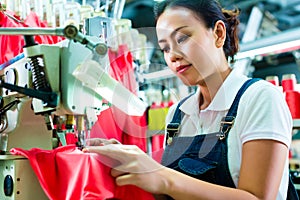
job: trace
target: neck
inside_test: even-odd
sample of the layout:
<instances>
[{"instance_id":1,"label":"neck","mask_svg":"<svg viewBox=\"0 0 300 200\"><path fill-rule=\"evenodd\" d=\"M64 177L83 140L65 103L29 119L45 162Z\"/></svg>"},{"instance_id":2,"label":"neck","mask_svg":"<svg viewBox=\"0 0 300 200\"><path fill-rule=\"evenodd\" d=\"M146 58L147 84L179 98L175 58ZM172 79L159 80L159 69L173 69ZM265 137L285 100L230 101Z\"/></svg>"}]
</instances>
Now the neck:
<instances>
[{"instance_id":1,"label":"neck","mask_svg":"<svg viewBox=\"0 0 300 200\"><path fill-rule=\"evenodd\" d=\"M206 108L207 108L215 96L221 86L224 82L228 75L230 74L231 70L230 68L229 68L224 71L213 75L204 80L203 83L199 85L201 93L199 99L200 99L199 104L200 111Z\"/></svg>"}]
</instances>

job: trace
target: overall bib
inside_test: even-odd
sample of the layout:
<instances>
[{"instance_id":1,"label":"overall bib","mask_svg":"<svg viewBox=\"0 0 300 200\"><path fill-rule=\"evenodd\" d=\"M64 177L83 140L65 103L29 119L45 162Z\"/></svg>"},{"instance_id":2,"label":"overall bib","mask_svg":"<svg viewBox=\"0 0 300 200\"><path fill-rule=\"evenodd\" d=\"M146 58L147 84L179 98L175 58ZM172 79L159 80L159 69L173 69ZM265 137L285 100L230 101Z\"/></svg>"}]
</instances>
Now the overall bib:
<instances>
[{"instance_id":1,"label":"overall bib","mask_svg":"<svg viewBox=\"0 0 300 200\"><path fill-rule=\"evenodd\" d=\"M221 120L219 132L202 135L198 135L194 137L176 137L179 131L180 124L184 114L180 110L179 108L182 104L189 96L181 101L176 108L172 121L167 125L167 144L162 159L162 163L163 165L176 170L192 177L208 182L228 187L235 188L235 186L231 176L228 164L228 151L227 140L229 132L234 122L238 107L239 101L242 95L249 86L260 79L248 79L243 85L238 92L226 116ZM289 200L298 200L298 196L290 177L287 198ZM168 199L172 199L170 196Z\"/></svg>"}]
</instances>

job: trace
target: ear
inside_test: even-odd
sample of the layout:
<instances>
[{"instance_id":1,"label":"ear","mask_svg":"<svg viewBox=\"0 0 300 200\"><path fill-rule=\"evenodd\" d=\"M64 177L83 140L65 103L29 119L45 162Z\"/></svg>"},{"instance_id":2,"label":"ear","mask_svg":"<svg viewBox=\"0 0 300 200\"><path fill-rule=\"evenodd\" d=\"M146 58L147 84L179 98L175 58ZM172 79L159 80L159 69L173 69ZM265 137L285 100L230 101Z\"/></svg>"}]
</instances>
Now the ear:
<instances>
[{"instance_id":1,"label":"ear","mask_svg":"<svg viewBox=\"0 0 300 200\"><path fill-rule=\"evenodd\" d=\"M214 30L215 40L216 47L219 48L223 47L224 43L226 39L226 27L223 21L222 20L218 20L215 24Z\"/></svg>"}]
</instances>

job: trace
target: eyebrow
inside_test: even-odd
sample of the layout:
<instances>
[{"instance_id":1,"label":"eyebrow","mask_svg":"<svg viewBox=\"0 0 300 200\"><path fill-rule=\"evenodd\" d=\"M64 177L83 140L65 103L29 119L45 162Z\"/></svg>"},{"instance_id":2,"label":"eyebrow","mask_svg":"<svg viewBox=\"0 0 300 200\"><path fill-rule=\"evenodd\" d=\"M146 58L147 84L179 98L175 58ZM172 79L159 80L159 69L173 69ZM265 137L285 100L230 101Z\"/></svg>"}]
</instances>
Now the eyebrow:
<instances>
[{"instance_id":1,"label":"eyebrow","mask_svg":"<svg viewBox=\"0 0 300 200\"><path fill-rule=\"evenodd\" d=\"M182 29L187 27L189 26L183 26L176 28L173 32L172 30L171 37L173 37L176 33L177 32ZM162 43L167 41L164 39L162 39L158 41L158 43Z\"/></svg>"}]
</instances>

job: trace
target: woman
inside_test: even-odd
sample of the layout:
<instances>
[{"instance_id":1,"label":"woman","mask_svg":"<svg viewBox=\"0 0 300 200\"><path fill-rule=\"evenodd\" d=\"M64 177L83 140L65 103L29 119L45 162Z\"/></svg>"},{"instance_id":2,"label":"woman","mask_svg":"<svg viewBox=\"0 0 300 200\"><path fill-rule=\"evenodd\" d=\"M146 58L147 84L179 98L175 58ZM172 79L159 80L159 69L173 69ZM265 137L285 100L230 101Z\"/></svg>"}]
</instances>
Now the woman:
<instances>
[{"instance_id":1,"label":"woman","mask_svg":"<svg viewBox=\"0 0 300 200\"><path fill-rule=\"evenodd\" d=\"M116 179L117 185L135 185L154 194L161 194L174 199L232 199L287 199L289 178L288 159L288 152L291 141L292 119L282 93L273 86L265 81L258 81L252 84L240 97L237 113L232 117L232 128L227 132L220 129L220 122L224 119L238 92L248 78L231 69L228 60L232 61L238 50L237 28L238 24L238 11L230 11L222 9L216 0L167 0L157 6L156 11L157 20L156 25L159 46L162 50L168 67L188 86L198 86L197 92L178 104L171 107L166 121L168 126L165 151L162 162L165 166L156 162L135 146L114 144L87 147L84 151L103 154L118 161L111 173Z\"/></svg>"}]
</instances>

